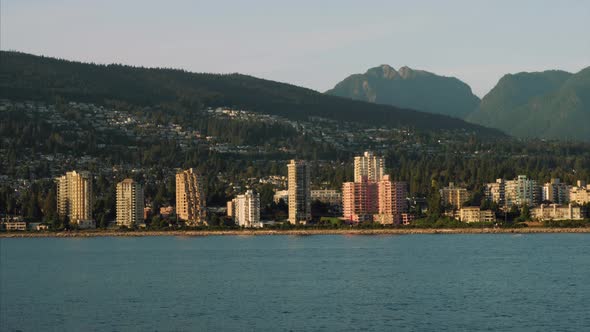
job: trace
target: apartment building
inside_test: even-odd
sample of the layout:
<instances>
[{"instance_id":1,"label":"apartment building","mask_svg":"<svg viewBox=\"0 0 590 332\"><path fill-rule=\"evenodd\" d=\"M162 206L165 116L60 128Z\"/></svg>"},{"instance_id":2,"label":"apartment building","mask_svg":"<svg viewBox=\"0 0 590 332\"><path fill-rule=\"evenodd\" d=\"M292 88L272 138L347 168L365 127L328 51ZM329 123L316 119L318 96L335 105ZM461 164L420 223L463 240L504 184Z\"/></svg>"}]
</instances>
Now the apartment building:
<instances>
[{"instance_id":1,"label":"apartment building","mask_svg":"<svg viewBox=\"0 0 590 332\"><path fill-rule=\"evenodd\" d=\"M124 226L130 228L138 227L144 223L144 199L143 186L132 179L128 178L118 183L116 187L116 222L118 226Z\"/></svg>"},{"instance_id":2,"label":"apartment building","mask_svg":"<svg viewBox=\"0 0 590 332\"><path fill-rule=\"evenodd\" d=\"M288 166L288 192L289 222L293 224L305 224L311 220L311 199L310 176L310 170L309 166L305 161L291 160Z\"/></svg>"},{"instance_id":3,"label":"apartment building","mask_svg":"<svg viewBox=\"0 0 590 332\"><path fill-rule=\"evenodd\" d=\"M176 174L176 212L178 217L189 225L197 225L206 223L206 200L204 190L204 179L192 168L191 168L186 170L181 171Z\"/></svg>"},{"instance_id":4,"label":"apartment building","mask_svg":"<svg viewBox=\"0 0 590 332\"><path fill-rule=\"evenodd\" d=\"M459 211L457 220L458 219L463 222L467 223L480 222L495 222L496 218L494 212L490 210L481 210L480 207L462 207Z\"/></svg>"},{"instance_id":5,"label":"apartment building","mask_svg":"<svg viewBox=\"0 0 590 332\"><path fill-rule=\"evenodd\" d=\"M361 156L356 156L354 159L354 182L362 182L362 179L366 177L369 182L376 182L381 180L384 174L384 159L381 157L375 155L371 152L367 151Z\"/></svg>"},{"instance_id":6,"label":"apartment building","mask_svg":"<svg viewBox=\"0 0 590 332\"><path fill-rule=\"evenodd\" d=\"M342 206L344 219L353 222L362 222L373 221L373 215L379 213L378 190L378 186L376 182L369 182L366 176L359 182L344 182L342 191L343 201Z\"/></svg>"},{"instance_id":7,"label":"apartment building","mask_svg":"<svg viewBox=\"0 0 590 332\"><path fill-rule=\"evenodd\" d=\"M254 227L261 227L260 216L260 197L259 193L256 193L251 190L247 190L244 194L238 196L228 203L228 216L230 216L229 207L232 210L231 215L236 225L249 228Z\"/></svg>"},{"instance_id":8,"label":"apartment building","mask_svg":"<svg viewBox=\"0 0 590 332\"><path fill-rule=\"evenodd\" d=\"M441 203L445 206L449 206L455 209L460 209L465 202L469 200L469 193L466 188L459 187L455 186L452 181L447 187L440 189Z\"/></svg>"},{"instance_id":9,"label":"apartment building","mask_svg":"<svg viewBox=\"0 0 590 332\"><path fill-rule=\"evenodd\" d=\"M539 187L536 181L528 179L525 175L519 175L516 179L512 180L497 179L495 183L487 183L485 190L485 195L487 199L497 203L501 206L510 207L514 205L519 206L527 205L530 206L534 206L538 204L542 197L540 185Z\"/></svg>"},{"instance_id":10,"label":"apartment building","mask_svg":"<svg viewBox=\"0 0 590 332\"><path fill-rule=\"evenodd\" d=\"M590 203L590 185L585 183L584 181L578 180L575 186L569 187L569 202L578 204L582 205Z\"/></svg>"},{"instance_id":11,"label":"apartment building","mask_svg":"<svg viewBox=\"0 0 590 332\"><path fill-rule=\"evenodd\" d=\"M557 204L565 204L569 202L569 186L565 183L561 182L559 178L555 178L550 180L550 182L544 184L542 188L542 202L551 202Z\"/></svg>"},{"instance_id":12,"label":"apartment building","mask_svg":"<svg viewBox=\"0 0 590 332\"><path fill-rule=\"evenodd\" d=\"M92 188L92 178L89 172L85 171L79 172L75 171L71 171L60 177L56 178L57 188L57 213L60 218L68 218L71 225L75 225L79 228L93 228L96 226L92 218L92 212L93 202L92 197L93 193Z\"/></svg>"}]
</instances>

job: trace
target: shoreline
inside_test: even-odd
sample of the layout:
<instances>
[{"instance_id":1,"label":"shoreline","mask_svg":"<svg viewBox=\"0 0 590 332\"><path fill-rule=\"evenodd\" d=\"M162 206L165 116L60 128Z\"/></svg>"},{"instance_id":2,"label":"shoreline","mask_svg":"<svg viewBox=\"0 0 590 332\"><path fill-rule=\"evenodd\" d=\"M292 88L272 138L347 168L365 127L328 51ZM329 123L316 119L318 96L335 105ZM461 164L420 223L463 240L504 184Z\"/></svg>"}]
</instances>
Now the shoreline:
<instances>
[{"instance_id":1,"label":"shoreline","mask_svg":"<svg viewBox=\"0 0 590 332\"><path fill-rule=\"evenodd\" d=\"M528 234L551 233L590 233L590 227L578 228L558 228L536 227L526 227L522 228L483 228L429 229L424 228L418 229L307 229L285 230L185 230L159 231L97 231L93 230L83 231L39 232L20 232L16 231L0 233L0 238L57 238L92 237L138 237L171 236L196 237L207 236L282 236L286 235L297 236L326 235L404 235L427 234Z\"/></svg>"}]
</instances>

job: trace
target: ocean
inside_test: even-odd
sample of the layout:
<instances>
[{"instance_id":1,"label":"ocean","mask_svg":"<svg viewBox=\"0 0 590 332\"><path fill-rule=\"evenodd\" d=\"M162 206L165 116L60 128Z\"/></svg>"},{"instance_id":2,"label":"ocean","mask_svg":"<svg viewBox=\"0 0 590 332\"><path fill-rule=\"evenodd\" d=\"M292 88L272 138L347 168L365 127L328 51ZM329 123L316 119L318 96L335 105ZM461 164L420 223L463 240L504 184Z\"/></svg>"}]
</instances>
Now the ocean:
<instances>
[{"instance_id":1,"label":"ocean","mask_svg":"<svg viewBox=\"0 0 590 332\"><path fill-rule=\"evenodd\" d=\"M590 234L467 234L462 235L403 235L369 236L360 235L157 237L35 238L0 238L0 331L590 331Z\"/></svg>"}]
</instances>

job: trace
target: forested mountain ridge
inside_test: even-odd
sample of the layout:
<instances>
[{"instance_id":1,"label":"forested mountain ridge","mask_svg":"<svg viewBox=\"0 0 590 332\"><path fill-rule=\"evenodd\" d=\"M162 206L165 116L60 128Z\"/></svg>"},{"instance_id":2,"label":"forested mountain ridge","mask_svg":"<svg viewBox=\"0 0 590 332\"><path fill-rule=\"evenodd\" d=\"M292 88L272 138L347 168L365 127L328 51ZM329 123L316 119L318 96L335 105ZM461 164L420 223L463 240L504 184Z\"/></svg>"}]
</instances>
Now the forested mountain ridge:
<instances>
[{"instance_id":1,"label":"forested mountain ridge","mask_svg":"<svg viewBox=\"0 0 590 332\"><path fill-rule=\"evenodd\" d=\"M336 85L333 89L326 91L327 94L359 100L434 113L442 114L458 118L462 118L473 111L479 103L479 98L473 94L469 86L457 78L440 76L426 71L413 69L405 66L397 70L388 65L382 65L371 69L363 74L355 74L348 77Z\"/></svg>"},{"instance_id":2,"label":"forested mountain ridge","mask_svg":"<svg viewBox=\"0 0 590 332\"><path fill-rule=\"evenodd\" d=\"M467 117L467 121L501 129L515 136L528 138L529 137L590 141L590 66L575 74L555 70L540 72L509 74L502 77L495 87L484 97L478 109Z\"/></svg>"},{"instance_id":3,"label":"forested mountain ridge","mask_svg":"<svg viewBox=\"0 0 590 332\"><path fill-rule=\"evenodd\" d=\"M58 97L68 100L97 103L112 100L140 106L151 106L161 104L171 104L184 116L190 116L190 110L222 106L249 110L262 113L279 115L292 119L306 119L310 116L318 116L336 120L364 123L371 125L411 128L417 130L464 130L491 136L504 136L499 131L468 123L451 117L374 104L326 95L309 89L239 74L215 74L193 73L175 69L143 68L120 65L97 65L57 59L15 52L1 51L0 62L0 97L12 99L52 100Z\"/></svg>"}]
</instances>

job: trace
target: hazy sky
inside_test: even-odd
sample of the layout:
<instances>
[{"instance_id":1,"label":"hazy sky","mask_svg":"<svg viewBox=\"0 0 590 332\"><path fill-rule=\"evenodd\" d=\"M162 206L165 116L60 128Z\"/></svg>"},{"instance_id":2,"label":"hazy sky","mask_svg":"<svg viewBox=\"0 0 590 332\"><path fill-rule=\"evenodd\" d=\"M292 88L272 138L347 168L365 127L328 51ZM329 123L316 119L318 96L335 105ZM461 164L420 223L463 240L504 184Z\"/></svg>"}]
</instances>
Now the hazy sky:
<instances>
[{"instance_id":1,"label":"hazy sky","mask_svg":"<svg viewBox=\"0 0 590 332\"><path fill-rule=\"evenodd\" d=\"M241 1L103 0L1 0L0 33L0 48L88 62L111 63L180 68L198 72L238 72L312 88L323 92L350 74L364 72L369 68L385 63L397 68L405 65L463 79L480 96L488 92L504 73L561 69L575 72L590 65L590 1L523 1L369 1L245 0Z\"/></svg>"}]
</instances>

